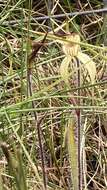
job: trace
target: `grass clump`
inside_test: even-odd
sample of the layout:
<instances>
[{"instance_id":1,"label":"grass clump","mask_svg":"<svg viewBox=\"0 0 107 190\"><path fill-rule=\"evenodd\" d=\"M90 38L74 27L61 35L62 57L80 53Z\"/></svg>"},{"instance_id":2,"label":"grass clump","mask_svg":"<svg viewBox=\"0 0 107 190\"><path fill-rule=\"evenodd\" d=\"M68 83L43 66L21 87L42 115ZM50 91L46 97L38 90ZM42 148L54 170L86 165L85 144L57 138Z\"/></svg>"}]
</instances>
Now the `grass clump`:
<instances>
[{"instance_id":1,"label":"grass clump","mask_svg":"<svg viewBox=\"0 0 107 190\"><path fill-rule=\"evenodd\" d=\"M86 10L99 8L102 6L100 1L75 3L70 4L70 1L58 2L54 1L50 3L46 1L31 1L15 0L13 1L0 1L0 7L1 11L0 16L0 88L0 181L1 189L7 189L34 190L38 189L57 190L80 189L103 189L107 187L106 156L106 138L107 134L106 125L107 105L106 96L107 78L106 47L102 47L100 43L101 29L103 17L95 14L82 17L76 17L60 19L53 19L39 21L35 18L49 14L66 13L70 11ZM80 59L79 64L76 55L72 56L69 50L75 44L79 47ZM80 36L81 41L70 40L69 35L73 35L69 32L73 32ZM69 63L64 62L67 56L66 51L69 55ZM64 48L64 44L68 49L63 52ZM66 80L64 77L66 74Z\"/></svg>"}]
</instances>

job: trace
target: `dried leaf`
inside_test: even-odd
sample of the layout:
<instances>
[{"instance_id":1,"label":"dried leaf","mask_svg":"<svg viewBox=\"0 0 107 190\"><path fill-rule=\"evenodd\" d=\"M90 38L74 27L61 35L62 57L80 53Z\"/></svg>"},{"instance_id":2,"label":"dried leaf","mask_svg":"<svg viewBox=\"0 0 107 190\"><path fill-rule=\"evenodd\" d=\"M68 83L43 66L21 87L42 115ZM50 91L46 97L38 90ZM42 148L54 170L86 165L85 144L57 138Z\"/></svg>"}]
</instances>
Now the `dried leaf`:
<instances>
[{"instance_id":1,"label":"dried leaf","mask_svg":"<svg viewBox=\"0 0 107 190\"><path fill-rule=\"evenodd\" d=\"M73 190L77 190L78 188L78 164L77 149L77 145L75 141L75 132L74 134L75 123L73 119L69 119L68 123L67 134L67 144L69 156L70 164L71 168L72 180L73 186Z\"/></svg>"},{"instance_id":2,"label":"dried leaf","mask_svg":"<svg viewBox=\"0 0 107 190\"><path fill-rule=\"evenodd\" d=\"M78 52L78 56L77 56L80 61L84 64L84 66L88 72L89 75L91 80L92 85L95 81L96 73L96 67L95 63L87 54L80 52ZM88 79L89 81L89 78Z\"/></svg>"}]
</instances>

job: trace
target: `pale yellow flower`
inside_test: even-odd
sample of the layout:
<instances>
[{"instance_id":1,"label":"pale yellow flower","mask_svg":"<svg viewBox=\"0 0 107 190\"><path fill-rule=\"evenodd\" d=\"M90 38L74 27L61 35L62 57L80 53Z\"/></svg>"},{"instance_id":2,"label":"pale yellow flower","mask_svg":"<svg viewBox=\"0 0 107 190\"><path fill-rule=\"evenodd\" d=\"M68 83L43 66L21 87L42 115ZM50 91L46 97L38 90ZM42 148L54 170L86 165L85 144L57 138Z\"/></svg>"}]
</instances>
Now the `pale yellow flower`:
<instances>
[{"instance_id":1,"label":"pale yellow flower","mask_svg":"<svg viewBox=\"0 0 107 190\"><path fill-rule=\"evenodd\" d=\"M69 64L72 64L73 58L76 57L79 59L82 64L82 65L88 73L87 80L91 82L93 84L95 82L96 72L96 65L95 63L90 56L86 54L81 51L80 42L80 36L76 33L71 33L73 34L68 34L65 39L69 41L57 41L60 42L62 44L62 48L65 55L65 57L62 62L60 68L60 73L62 78L65 82L67 84L68 82L69 76L68 67L69 69Z\"/></svg>"}]
</instances>

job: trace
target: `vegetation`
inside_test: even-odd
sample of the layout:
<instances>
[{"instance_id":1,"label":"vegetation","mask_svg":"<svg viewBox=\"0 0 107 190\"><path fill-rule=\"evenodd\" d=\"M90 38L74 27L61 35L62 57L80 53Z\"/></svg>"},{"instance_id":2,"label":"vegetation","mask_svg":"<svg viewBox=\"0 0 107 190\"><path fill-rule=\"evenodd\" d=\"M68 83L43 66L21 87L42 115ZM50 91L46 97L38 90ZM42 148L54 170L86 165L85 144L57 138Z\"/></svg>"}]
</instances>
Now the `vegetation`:
<instances>
[{"instance_id":1,"label":"vegetation","mask_svg":"<svg viewBox=\"0 0 107 190\"><path fill-rule=\"evenodd\" d=\"M99 0L89 1L52 0L54 1L42 0L38 1L28 0L1 0L0 3L0 94L0 190L29 190L67 190L71 189L76 190L102 190L107 189L107 140L107 103L106 99L107 95L107 77L106 38L106 19L103 25L103 19L105 15L101 13L85 15L69 17L66 13L98 9L102 8L104 3ZM45 15L55 15L64 13L66 17L46 19ZM44 16L44 20L39 18Z\"/></svg>"}]
</instances>

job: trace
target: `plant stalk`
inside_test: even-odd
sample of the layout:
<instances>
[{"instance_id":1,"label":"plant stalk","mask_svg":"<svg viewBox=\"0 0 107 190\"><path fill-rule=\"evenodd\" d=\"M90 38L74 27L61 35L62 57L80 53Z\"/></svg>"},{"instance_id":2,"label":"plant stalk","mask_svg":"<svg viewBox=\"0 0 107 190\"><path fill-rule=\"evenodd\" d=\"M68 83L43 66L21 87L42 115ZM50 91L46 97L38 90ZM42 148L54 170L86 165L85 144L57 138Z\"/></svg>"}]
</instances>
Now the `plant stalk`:
<instances>
[{"instance_id":1,"label":"plant stalk","mask_svg":"<svg viewBox=\"0 0 107 190\"><path fill-rule=\"evenodd\" d=\"M32 66L32 62L36 56L37 54L37 53L43 45L45 41L47 34L46 34L44 38L40 44L35 44L34 49L31 54L28 58L27 72L28 88L29 92L29 96L31 97L33 96L32 89L32 68L31 70ZM40 150L42 165L43 179L44 185L44 189L46 190L47 188L46 172L45 171L45 161L43 148L41 134L41 130L40 125L43 118L39 121L38 120L36 111L34 109L33 113L34 115L36 127L37 128L38 138ZM32 100L32 108L35 109L36 105L35 107L35 101Z\"/></svg>"},{"instance_id":2,"label":"plant stalk","mask_svg":"<svg viewBox=\"0 0 107 190\"><path fill-rule=\"evenodd\" d=\"M78 136L78 184L79 182L78 186L78 189L81 190L82 190L82 174L81 159L81 111L79 108L77 112L76 111L77 115L77 128L78 132L77 130ZM77 90L78 98L78 106L80 106L81 102L80 103L81 90L80 92L81 80L81 76L80 67L80 63L78 59L76 59L77 61L77 80L78 92Z\"/></svg>"}]
</instances>

